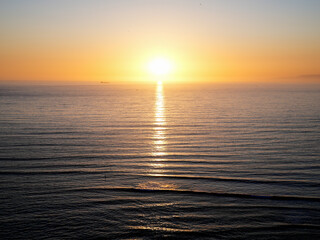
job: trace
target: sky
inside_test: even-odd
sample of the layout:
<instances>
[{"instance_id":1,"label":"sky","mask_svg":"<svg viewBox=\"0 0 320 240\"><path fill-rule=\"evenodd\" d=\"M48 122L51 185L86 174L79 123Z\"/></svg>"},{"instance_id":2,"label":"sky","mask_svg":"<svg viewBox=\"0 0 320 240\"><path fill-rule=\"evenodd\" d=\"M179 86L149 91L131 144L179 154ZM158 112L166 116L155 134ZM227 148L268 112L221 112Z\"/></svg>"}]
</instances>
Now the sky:
<instances>
[{"instance_id":1,"label":"sky","mask_svg":"<svg viewBox=\"0 0 320 240\"><path fill-rule=\"evenodd\" d=\"M112 82L139 81L147 81L152 78L146 69L149 62L158 57L169 59L173 63L174 69L169 77L173 81L213 82L248 81L277 81L320 82L320 1L316 0L184 0L62 0L1 0L0 5L0 81L71 81L78 82L89 81L93 82L108 81Z\"/></svg>"}]
</instances>

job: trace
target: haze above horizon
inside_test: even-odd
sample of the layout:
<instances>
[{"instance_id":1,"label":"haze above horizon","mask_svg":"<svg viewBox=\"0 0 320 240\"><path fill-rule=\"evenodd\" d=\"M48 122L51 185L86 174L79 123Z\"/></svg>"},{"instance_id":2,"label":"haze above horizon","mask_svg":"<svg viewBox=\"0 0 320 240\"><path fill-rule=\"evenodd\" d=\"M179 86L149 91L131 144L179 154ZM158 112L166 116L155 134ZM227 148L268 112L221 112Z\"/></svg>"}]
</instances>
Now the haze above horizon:
<instances>
[{"instance_id":1,"label":"haze above horizon","mask_svg":"<svg viewBox=\"0 0 320 240\"><path fill-rule=\"evenodd\" d=\"M271 0L248 1L232 0L227 1L217 0L208 1L176 0L163 0L159 1L135 0L104 1L100 0L63 1L33 0L26 1L16 0L5 0L0 2L0 29L1 33L0 50L0 82L17 80L24 81L70 81L74 82L95 81L125 82L130 81L150 81L151 77L147 65L155 59L169 59L174 66L174 71L170 72L169 81L178 82L256 82L263 81L288 82L313 82L320 83L320 1L286 0L279 1ZM166 65L155 68L153 72L166 72Z\"/></svg>"}]
</instances>

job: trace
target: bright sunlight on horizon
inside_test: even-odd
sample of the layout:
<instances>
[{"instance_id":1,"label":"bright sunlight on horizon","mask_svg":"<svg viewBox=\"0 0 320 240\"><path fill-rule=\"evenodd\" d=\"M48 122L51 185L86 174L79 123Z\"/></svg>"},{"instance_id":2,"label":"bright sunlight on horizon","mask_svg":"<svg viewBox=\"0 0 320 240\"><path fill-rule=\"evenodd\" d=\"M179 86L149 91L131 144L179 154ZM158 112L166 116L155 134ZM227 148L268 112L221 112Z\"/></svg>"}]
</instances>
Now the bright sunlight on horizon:
<instances>
[{"instance_id":1,"label":"bright sunlight on horizon","mask_svg":"<svg viewBox=\"0 0 320 240\"><path fill-rule=\"evenodd\" d=\"M173 70L173 63L169 60L165 58L156 58L154 59L148 63L148 69L151 74L155 77L156 77L156 80L161 81L165 80L168 76Z\"/></svg>"}]
</instances>

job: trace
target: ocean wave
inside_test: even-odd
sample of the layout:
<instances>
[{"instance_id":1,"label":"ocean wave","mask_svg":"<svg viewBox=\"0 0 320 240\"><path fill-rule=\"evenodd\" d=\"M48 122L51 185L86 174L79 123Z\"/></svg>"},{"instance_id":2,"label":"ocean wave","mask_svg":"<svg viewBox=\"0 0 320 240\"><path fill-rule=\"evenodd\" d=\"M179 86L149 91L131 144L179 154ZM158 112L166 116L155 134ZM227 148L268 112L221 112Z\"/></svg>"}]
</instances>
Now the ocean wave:
<instances>
[{"instance_id":1,"label":"ocean wave","mask_svg":"<svg viewBox=\"0 0 320 240\"><path fill-rule=\"evenodd\" d=\"M218 197L230 197L237 198L258 199L272 200L297 201L320 202L320 197L293 196L285 195L259 195L240 193L215 192L203 191L188 190L178 189L154 189L127 187L115 187L111 188L103 187L94 187L90 188L85 188L73 189L70 191L121 191L125 192L146 193L152 193L157 194L155 193L166 194L175 194L194 195Z\"/></svg>"}]
</instances>

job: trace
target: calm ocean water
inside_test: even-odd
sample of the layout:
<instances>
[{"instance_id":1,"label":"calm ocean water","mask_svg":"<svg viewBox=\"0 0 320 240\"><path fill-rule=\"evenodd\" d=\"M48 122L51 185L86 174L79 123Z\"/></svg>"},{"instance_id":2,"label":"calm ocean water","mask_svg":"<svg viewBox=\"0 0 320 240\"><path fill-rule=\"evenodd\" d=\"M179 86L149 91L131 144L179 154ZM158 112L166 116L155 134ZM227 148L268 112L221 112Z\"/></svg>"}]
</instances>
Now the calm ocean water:
<instances>
[{"instance_id":1,"label":"calm ocean water","mask_svg":"<svg viewBox=\"0 0 320 240\"><path fill-rule=\"evenodd\" d=\"M320 239L320 86L282 86L174 85L157 83L143 86L103 84L96 86L0 86L0 239L6 239L192 239Z\"/></svg>"}]
</instances>

